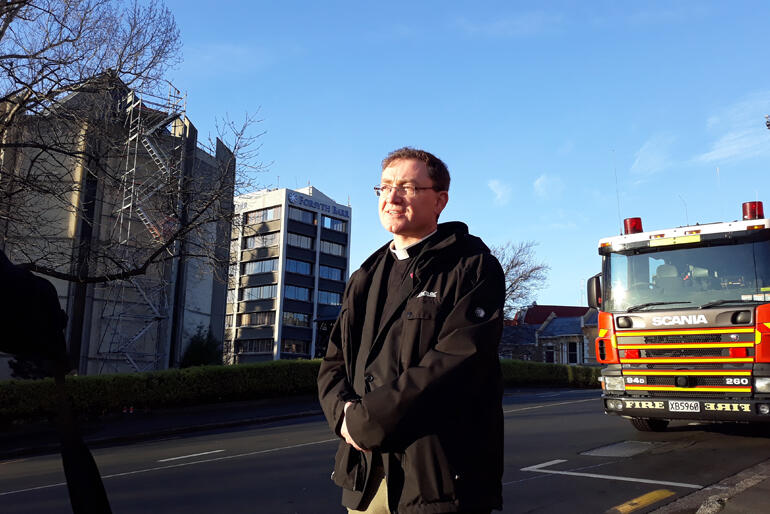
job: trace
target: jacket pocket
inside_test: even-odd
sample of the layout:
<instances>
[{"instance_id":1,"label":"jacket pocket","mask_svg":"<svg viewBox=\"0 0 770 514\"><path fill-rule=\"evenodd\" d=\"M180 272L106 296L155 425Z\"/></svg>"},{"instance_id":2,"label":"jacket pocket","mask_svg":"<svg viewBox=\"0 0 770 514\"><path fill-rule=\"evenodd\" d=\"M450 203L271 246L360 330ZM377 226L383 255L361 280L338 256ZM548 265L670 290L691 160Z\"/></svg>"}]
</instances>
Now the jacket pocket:
<instances>
[{"instance_id":1,"label":"jacket pocket","mask_svg":"<svg viewBox=\"0 0 770 514\"><path fill-rule=\"evenodd\" d=\"M417 364L436 342L436 326L439 313L439 305L434 298L413 298L408 301L404 310L401 339L402 343L400 360L404 369Z\"/></svg>"},{"instance_id":2,"label":"jacket pocket","mask_svg":"<svg viewBox=\"0 0 770 514\"><path fill-rule=\"evenodd\" d=\"M401 503L406 506L441 503L446 504L454 504L457 500L455 483L456 477L445 451L437 435L428 435L417 440L407 448L402 460L402 464L404 472L404 488Z\"/></svg>"},{"instance_id":3,"label":"jacket pocket","mask_svg":"<svg viewBox=\"0 0 770 514\"><path fill-rule=\"evenodd\" d=\"M340 441L335 457L335 466L332 475L332 479L335 484L344 488L355 491L362 491L365 484L367 468L366 460L363 454L344 441Z\"/></svg>"}]
</instances>

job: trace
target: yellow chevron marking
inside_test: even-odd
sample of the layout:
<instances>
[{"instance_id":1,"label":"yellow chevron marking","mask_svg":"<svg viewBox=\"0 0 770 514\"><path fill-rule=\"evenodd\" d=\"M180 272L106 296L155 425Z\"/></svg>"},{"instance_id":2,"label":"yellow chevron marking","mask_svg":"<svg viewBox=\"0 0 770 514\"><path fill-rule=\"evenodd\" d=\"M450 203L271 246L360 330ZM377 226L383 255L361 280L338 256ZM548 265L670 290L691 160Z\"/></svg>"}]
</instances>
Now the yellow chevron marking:
<instances>
[{"instance_id":1,"label":"yellow chevron marking","mask_svg":"<svg viewBox=\"0 0 770 514\"><path fill-rule=\"evenodd\" d=\"M615 514L628 514L632 512L649 506L675 494L673 491L663 489L650 492L621 504L614 507L607 512Z\"/></svg>"}]
</instances>

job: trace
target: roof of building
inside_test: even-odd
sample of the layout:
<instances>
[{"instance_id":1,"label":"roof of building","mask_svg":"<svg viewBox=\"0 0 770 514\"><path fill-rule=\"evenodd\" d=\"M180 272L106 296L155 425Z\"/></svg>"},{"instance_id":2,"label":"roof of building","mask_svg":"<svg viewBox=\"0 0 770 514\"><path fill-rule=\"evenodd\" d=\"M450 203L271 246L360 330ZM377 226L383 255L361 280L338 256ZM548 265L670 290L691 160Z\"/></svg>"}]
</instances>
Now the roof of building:
<instances>
[{"instance_id":1,"label":"roof of building","mask_svg":"<svg viewBox=\"0 0 770 514\"><path fill-rule=\"evenodd\" d=\"M559 318L568 317L577 317L585 315L589 308L586 306L571 306L549 305L542 305L534 304L523 309L517 313L515 319L521 323L533 325L540 325L546 320L552 312Z\"/></svg>"},{"instance_id":2,"label":"roof of building","mask_svg":"<svg viewBox=\"0 0 770 514\"><path fill-rule=\"evenodd\" d=\"M524 325L504 325L501 340L501 346L510 345L535 345L536 343L535 333L536 327Z\"/></svg>"},{"instance_id":3,"label":"roof of building","mask_svg":"<svg viewBox=\"0 0 770 514\"><path fill-rule=\"evenodd\" d=\"M581 316L573 316L571 317L555 317L542 327L542 331L538 333L540 338L549 337L554 337L570 335L582 335Z\"/></svg>"},{"instance_id":4,"label":"roof of building","mask_svg":"<svg viewBox=\"0 0 770 514\"><path fill-rule=\"evenodd\" d=\"M584 326L594 326L598 325L598 309L591 308L585 316L584 319Z\"/></svg>"}]
</instances>

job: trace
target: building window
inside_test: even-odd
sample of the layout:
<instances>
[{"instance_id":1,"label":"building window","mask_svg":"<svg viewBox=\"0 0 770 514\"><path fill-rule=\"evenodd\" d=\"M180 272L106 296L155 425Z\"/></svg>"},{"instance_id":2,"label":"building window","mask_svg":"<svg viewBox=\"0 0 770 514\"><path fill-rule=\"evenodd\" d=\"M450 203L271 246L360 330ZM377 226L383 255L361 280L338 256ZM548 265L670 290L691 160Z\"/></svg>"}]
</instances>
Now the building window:
<instances>
[{"instance_id":1,"label":"building window","mask_svg":"<svg viewBox=\"0 0 770 514\"><path fill-rule=\"evenodd\" d=\"M269 221L280 218L280 206L273 207L249 212L244 214L244 224L249 225Z\"/></svg>"},{"instance_id":2,"label":"building window","mask_svg":"<svg viewBox=\"0 0 770 514\"><path fill-rule=\"evenodd\" d=\"M236 290L234 289L229 289L227 292L227 298L226 302L229 303L235 303L236 301Z\"/></svg>"},{"instance_id":3,"label":"building window","mask_svg":"<svg viewBox=\"0 0 770 514\"><path fill-rule=\"evenodd\" d=\"M273 339L263 338L265 339L252 339L236 341L236 353L257 353L261 354L273 352L274 343Z\"/></svg>"},{"instance_id":4,"label":"building window","mask_svg":"<svg viewBox=\"0 0 770 514\"><path fill-rule=\"evenodd\" d=\"M233 321L234 317L233 314L227 314L225 317L225 328L232 328L233 326Z\"/></svg>"},{"instance_id":5,"label":"building window","mask_svg":"<svg viewBox=\"0 0 770 514\"><path fill-rule=\"evenodd\" d=\"M287 265L286 271L299 274L307 275L311 275L311 263L292 259L287 259Z\"/></svg>"},{"instance_id":6,"label":"building window","mask_svg":"<svg viewBox=\"0 0 770 514\"><path fill-rule=\"evenodd\" d=\"M324 228L340 232L347 233L347 222L345 221L323 215L323 226Z\"/></svg>"},{"instance_id":7,"label":"building window","mask_svg":"<svg viewBox=\"0 0 770 514\"><path fill-rule=\"evenodd\" d=\"M263 260L257 261L253 261L244 263L243 268L243 274L246 275L254 274L271 272L276 271L277 267L277 258Z\"/></svg>"},{"instance_id":8,"label":"building window","mask_svg":"<svg viewBox=\"0 0 770 514\"><path fill-rule=\"evenodd\" d=\"M256 287L250 287L241 289L241 301L268 299L275 298L277 290L277 286L275 284Z\"/></svg>"},{"instance_id":9,"label":"building window","mask_svg":"<svg viewBox=\"0 0 770 514\"><path fill-rule=\"evenodd\" d=\"M260 234L244 238L244 248L261 248L268 247L278 245L279 235L276 231L272 233Z\"/></svg>"},{"instance_id":10,"label":"building window","mask_svg":"<svg viewBox=\"0 0 770 514\"><path fill-rule=\"evenodd\" d=\"M568 345L568 364L578 364L578 344L575 342L569 342Z\"/></svg>"},{"instance_id":11,"label":"building window","mask_svg":"<svg viewBox=\"0 0 770 514\"><path fill-rule=\"evenodd\" d=\"M549 345L544 347L544 361L548 363L553 363L556 361L554 360L555 356L554 347L551 345Z\"/></svg>"},{"instance_id":12,"label":"building window","mask_svg":"<svg viewBox=\"0 0 770 514\"><path fill-rule=\"evenodd\" d=\"M288 245L289 245L305 249L313 249L313 239L310 237L298 234L292 233L287 233L287 241Z\"/></svg>"},{"instance_id":13,"label":"building window","mask_svg":"<svg viewBox=\"0 0 770 514\"><path fill-rule=\"evenodd\" d=\"M315 225L315 213L310 211L289 206L289 218L294 220L308 224Z\"/></svg>"},{"instance_id":14,"label":"building window","mask_svg":"<svg viewBox=\"0 0 770 514\"><path fill-rule=\"evenodd\" d=\"M329 254L339 256L345 256L345 247L337 243L321 240L320 245L320 251Z\"/></svg>"},{"instance_id":15,"label":"building window","mask_svg":"<svg viewBox=\"0 0 770 514\"><path fill-rule=\"evenodd\" d=\"M284 312L283 320L284 324L293 326L306 327L310 327L310 315L305 313Z\"/></svg>"},{"instance_id":16,"label":"building window","mask_svg":"<svg viewBox=\"0 0 770 514\"><path fill-rule=\"evenodd\" d=\"M275 311L267 311L265 312L257 312L240 314L240 326L252 326L273 325L275 322Z\"/></svg>"},{"instance_id":17,"label":"building window","mask_svg":"<svg viewBox=\"0 0 770 514\"><path fill-rule=\"evenodd\" d=\"M338 268L321 265L320 267L319 274L321 278L339 281L343 280L342 279L342 270Z\"/></svg>"},{"instance_id":18,"label":"building window","mask_svg":"<svg viewBox=\"0 0 770 514\"><path fill-rule=\"evenodd\" d=\"M341 305L341 296L339 293L320 290L318 292L318 303L322 304L333 305Z\"/></svg>"},{"instance_id":19,"label":"building window","mask_svg":"<svg viewBox=\"0 0 770 514\"><path fill-rule=\"evenodd\" d=\"M303 287L288 285L285 288L285 292L286 298L303 301L310 301L310 289Z\"/></svg>"},{"instance_id":20,"label":"building window","mask_svg":"<svg viewBox=\"0 0 770 514\"><path fill-rule=\"evenodd\" d=\"M294 339L290 339L284 338L282 346L282 352L286 353L297 354L305 354L305 355L309 353L309 341L298 340Z\"/></svg>"}]
</instances>

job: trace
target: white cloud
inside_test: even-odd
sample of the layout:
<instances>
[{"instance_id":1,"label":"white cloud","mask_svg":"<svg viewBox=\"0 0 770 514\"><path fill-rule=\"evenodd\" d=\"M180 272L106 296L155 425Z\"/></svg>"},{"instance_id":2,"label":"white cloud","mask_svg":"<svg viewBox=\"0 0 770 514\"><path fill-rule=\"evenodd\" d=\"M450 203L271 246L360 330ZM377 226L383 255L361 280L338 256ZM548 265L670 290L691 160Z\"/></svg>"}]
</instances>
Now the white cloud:
<instances>
[{"instance_id":1,"label":"white cloud","mask_svg":"<svg viewBox=\"0 0 770 514\"><path fill-rule=\"evenodd\" d=\"M558 197L564 189L564 184L561 178L557 176L553 176L546 174L542 174L534 181L533 186L536 195L543 198L551 198Z\"/></svg>"},{"instance_id":2,"label":"white cloud","mask_svg":"<svg viewBox=\"0 0 770 514\"><path fill-rule=\"evenodd\" d=\"M696 157L697 161L708 163L712 162L739 159L743 159L756 156L768 152L767 148L770 142L766 133L753 130L746 130L738 132L731 132L726 134L713 143L710 151L701 154Z\"/></svg>"},{"instance_id":3,"label":"white cloud","mask_svg":"<svg viewBox=\"0 0 770 514\"><path fill-rule=\"evenodd\" d=\"M738 160L770 153L770 143L767 131L762 116L770 113L770 90L750 95L745 99L725 108L722 112L709 116L706 121L706 126L710 131L721 133L712 143L709 150L695 156L693 160L700 163L710 163L728 160Z\"/></svg>"},{"instance_id":4,"label":"white cloud","mask_svg":"<svg viewBox=\"0 0 770 514\"><path fill-rule=\"evenodd\" d=\"M670 149L676 139L671 134L657 134L646 141L639 150L635 153L635 160L630 169L631 173L638 176L648 176L662 171L671 166Z\"/></svg>"},{"instance_id":5,"label":"white cloud","mask_svg":"<svg viewBox=\"0 0 770 514\"><path fill-rule=\"evenodd\" d=\"M512 192L512 187L508 184L502 182L496 179L493 179L488 181L487 185L492 192L495 196L494 203L497 205L505 205L509 202Z\"/></svg>"},{"instance_id":6,"label":"white cloud","mask_svg":"<svg viewBox=\"0 0 770 514\"><path fill-rule=\"evenodd\" d=\"M454 25L467 35L475 37L508 38L529 37L554 32L562 23L562 16L541 11L525 12L512 15L499 17L493 20L485 21L473 21L466 18L458 18Z\"/></svg>"}]
</instances>

